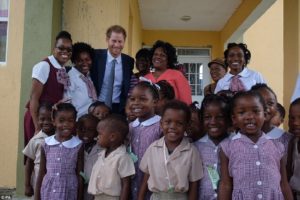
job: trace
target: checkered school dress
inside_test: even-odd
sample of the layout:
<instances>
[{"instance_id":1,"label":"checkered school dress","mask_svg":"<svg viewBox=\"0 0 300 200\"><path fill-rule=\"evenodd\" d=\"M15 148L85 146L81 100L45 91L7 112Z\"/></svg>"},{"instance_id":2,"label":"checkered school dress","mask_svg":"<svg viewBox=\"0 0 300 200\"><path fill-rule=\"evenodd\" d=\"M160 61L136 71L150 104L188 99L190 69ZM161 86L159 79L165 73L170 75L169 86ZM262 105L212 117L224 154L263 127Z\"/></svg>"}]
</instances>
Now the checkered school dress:
<instances>
[{"instance_id":1,"label":"checkered school dress","mask_svg":"<svg viewBox=\"0 0 300 200\"><path fill-rule=\"evenodd\" d=\"M273 200L284 200L280 185L281 176L280 171L280 161L284 154L284 146L280 143L270 139L264 133L255 144L253 141L244 135L239 133L229 140L225 141L220 144L223 151L229 160L228 168L229 174L233 179L233 186L232 199L237 200L252 200L256 199Z\"/></svg>"},{"instance_id":2,"label":"checkered school dress","mask_svg":"<svg viewBox=\"0 0 300 200\"><path fill-rule=\"evenodd\" d=\"M55 140L54 136L51 136L45 139L45 144L41 147L44 149L46 157L46 167L47 171L43 179L41 190L41 200L77 200L78 182L78 178L76 174L76 170L78 153L82 143L77 137L73 137L69 140L65 142L61 143Z\"/></svg>"},{"instance_id":3,"label":"checkered school dress","mask_svg":"<svg viewBox=\"0 0 300 200\"><path fill-rule=\"evenodd\" d=\"M199 195L198 199L201 200L213 200L217 199L217 193L213 188L213 186L209 176L207 167L209 166L212 167L217 170L220 175L220 161L219 157L220 145L216 146L206 133L206 135L194 143L200 154L200 156L202 160L203 166L204 176L200 181L198 193ZM222 141L228 140L228 138L226 138Z\"/></svg>"}]
</instances>

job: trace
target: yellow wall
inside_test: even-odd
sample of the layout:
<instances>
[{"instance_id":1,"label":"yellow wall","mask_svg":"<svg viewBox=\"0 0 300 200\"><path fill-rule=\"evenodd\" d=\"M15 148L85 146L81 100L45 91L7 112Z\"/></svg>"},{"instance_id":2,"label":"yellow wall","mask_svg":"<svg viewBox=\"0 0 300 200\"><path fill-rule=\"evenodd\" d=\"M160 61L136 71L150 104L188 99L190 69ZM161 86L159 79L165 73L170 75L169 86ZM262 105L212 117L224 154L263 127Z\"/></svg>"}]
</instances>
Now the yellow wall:
<instances>
[{"instance_id":1,"label":"yellow wall","mask_svg":"<svg viewBox=\"0 0 300 200\"><path fill-rule=\"evenodd\" d=\"M7 53L7 63L0 66L0 82L1 88L0 103L0 123L1 131L0 150L1 154L0 159L0 187L16 187L16 174L18 142L19 123L19 119L20 87L21 72L22 60L23 30L24 11L25 1L11 0L10 2L8 42Z\"/></svg>"},{"instance_id":2,"label":"yellow wall","mask_svg":"<svg viewBox=\"0 0 300 200\"><path fill-rule=\"evenodd\" d=\"M284 75L284 94L285 92L284 100L285 108L287 109L290 103L290 99L295 86L297 76L299 72L300 67L299 62L299 55L300 53L299 48L300 28L299 24L300 20L299 17L300 5L298 1L292 0L284 0Z\"/></svg>"},{"instance_id":3,"label":"yellow wall","mask_svg":"<svg viewBox=\"0 0 300 200\"><path fill-rule=\"evenodd\" d=\"M108 27L114 24L118 24L122 26L126 29L128 35L123 52L134 56L136 52L141 46L141 24L138 6L138 0L88 0L90 1L82 0L65 0L63 7L63 28L71 33L74 41L83 41L91 44L95 48L107 48L105 33Z\"/></svg>"},{"instance_id":4,"label":"yellow wall","mask_svg":"<svg viewBox=\"0 0 300 200\"><path fill-rule=\"evenodd\" d=\"M257 6L260 2L261 4L261 0L244 0L241 4L236 10L230 18L223 28L221 32L221 42L222 44L226 43L229 38L242 24L251 13Z\"/></svg>"},{"instance_id":5,"label":"yellow wall","mask_svg":"<svg viewBox=\"0 0 300 200\"><path fill-rule=\"evenodd\" d=\"M252 54L252 57L249 66L250 68L262 73L268 84L274 91L277 94L278 102L283 103L283 72L284 68L283 57L283 0L277 0L251 27L246 31L243 38L248 47Z\"/></svg>"},{"instance_id":6,"label":"yellow wall","mask_svg":"<svg viewBox=\"0 0 300 200\"><path fill-rule=\"evenodd\" d=\"M216 57L223 56L223 45L221 45L220 34L220 32L200 31L175 31L155 30L143 30L143 44L148 46L152 46L155 41L160 40L166 41L170 43L175 46L182 47L207 47L211 48L212 52L212 58Z\"/></svg>"}]
</instances>

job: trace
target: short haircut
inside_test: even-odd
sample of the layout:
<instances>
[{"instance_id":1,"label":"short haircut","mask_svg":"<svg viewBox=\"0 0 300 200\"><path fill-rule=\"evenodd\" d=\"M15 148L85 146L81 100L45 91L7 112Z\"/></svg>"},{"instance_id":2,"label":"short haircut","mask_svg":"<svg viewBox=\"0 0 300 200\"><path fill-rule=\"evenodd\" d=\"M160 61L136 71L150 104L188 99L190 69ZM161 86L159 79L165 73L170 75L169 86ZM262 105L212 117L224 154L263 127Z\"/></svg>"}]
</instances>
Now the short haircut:
<instances>
[{"instance_id":1,"label":"short haircut","mask_svg":"<svg viewBox=\"0 0 300 200\"><path fill-rule=\"evenodd\" d=\"M65 31L62 31L58 33L56 37L56 42L60 39L67 39L71 41L72 42L71 34L69 32Z\"/></svg>"},{"instance_id":2,"label":"short haircut","mask_svg":"<svg viewBox=\"0 0 300 200\"><path fill-rule=\"evenodd\" d=\"M147 81L142 81L138 83L134 88L137 88L148 89L151 93L154 100L158 100L159 98L159 92L155 85Z\"/></svg>"},{"instance_id":3,"label":"short haircut","mask_svg":"<svg viewBox=\"0 0 300 200\"><path fill-rule=\"evenodd\" d=\"M111 37L112 32L118 33L122 33L124 37L125 40L127 36L126 31L122 26L118 25L112 25L114 26L110 26L107 30L106 33L106 37L109 38Z\"/></svg>"},{"instance_id":4,"label":"short haircut","mask_svg":"<svg viewBox=\"0 0 300 200\"><path fill-rule=\"evenodd\" d=\"M247 97L253 97L257 99L258 99L262 106L264 111L266 111L266 105L264 100L262 96L256 91L249 90L251 91L245 91L239 92L235 94L231 101L230 110L231 108L231 114L233 114L233 111L236 106L236 103L239 99Z\"/></svg>"},{"instance_id":5,"label":"short haircut","mask_svg":"<svg viewBox=\"0 0 300 200\"><path fill-rule=\"evenodd\" d=\"M160 89L159 88L159 93L162 94L163 98L168 99L166 100L171 100L175 99L175 93L173 88L166 80L162 80L158 82L155 84L159 85Z\"/></svg>"},{"instance_id":6,"label":"short haircut","mask_svg":"<svg viewBox=\"0 0 300 200\"><path fill-rule=\"evenodd\" d=\"M284 120L286 113L285 108L279 103L277 103L277 110L280 114L280 115Z\"/></svg>"},{"instance_id":7,"label":"short haircut","mask_svg":"<svg viewBox=\"0 0 300 200\"><path fill-rule=\"evenodd\" d=\"M40 102L38 109L38 114L42 108L43 109L44 109L51 112L53 107L53 104L49 102L42 102L41 104Z\"/></svg>"},{"instance_id":8,"label":"short haircut","mask_svg":"<svg viewBox=\"0 0 300 200\"><path fill-rule=\"evenodd\" d=\"M293 106L300 104L300 98L295 99L290 105L290 108Z\"/></svg>"},{"instance_id":9,"label":"short haircut","mask_svg":"<svg viewBox=\"0 0 300 200\"><path fill-rule=\"evenodd\" d=\"M177 100L172 100L168 102L167 102L163 108L162 113L162 117L164 116L165 112L169 109L180 110L184 112L185 114L185 119L186 123L189 123L191 119L191 113L190 109L187 104L181 101Z\"/></svg>"},{"instance_id":10,"label":"short haircut","mask_svg":"<svg viewBox=\"0 0 300 200\"><path fill-rule=\"evenodd\" d=\"M74 64L76 60L79 59L80 54L83 53L88 53L90 56L92 60L94 56L94 50L89 44L82 42L78 42L74 44L73 47L71 59L71 60Z\"/></svg>"},{"instance_id":11,"label":"short haircut","mask_svg":"<svg viewBox=\"0 0 300 200\"><path fill-rule=\"evenodd\" d=\"M77 112L74 106L70 103L59 103L57 104L56 105L56 109L53 109L53 118L54 120L57 115L57 113L65 111L69 112L73 112L74 116L74 117L76 120Z\"/></svg>"},{"instance_id":12,"label":"short haircut","mask_svg":"<svg viewBox=\"0 0 300 200\"><path fill-rule=\"evenodd\" d=\"M91 114L85 114L83 115L79 118L77 123L77 127L79 127L83 126L83 122L86 120L88 120L94 123L95 124L95 128L96 128L99 121L99 119Z\"/></svg>"},{"instance_id":13,"label":"short haircut","mask_svg":"<svg viewBox=\"0 0 300 200\"><path fill-rule=\"evenodd\" d=\"M259 91L261 89L265 89L272 93L275 97L276 100L277 98L277 97L275 93L267 84L263 83L259 83L251 87L251 90L255 91Z\"/></svg>"},{"instance_id":14,"label":"short haircut","mask_svg":"<svg viewBox=\"0 0 300 200\"><path fill-rule=\"evenodd\" d=\"M146 48L143 48L141 49L136 53L135 58L137 59L142 58L146 58L147 60L151 60L151 57L150 50Z\"/></svg>"},{"instance_id":15,"label":"short haircut","mask_svg":"<svg viewBox=\"0 0 300 200\"><path fill-rule=\"evenodd\" d=\"M104 102L98 101L96 101L91 104L90 105L88 109L89 110L93 107L94 107L92 111L90 112L94 112L93 111L96 107L101 106L106 107L109 111L110 114L112 112L110 107L108 107Z\"/></svg>"},{"instance_id":16,"label":"short haircut","mask_svg":"<svg viewBox=\"0 0 300 200\"><path fill-rule=\"evenodd\" d=\"M101 120L100 124L101 123L105 124L105 128L104 129L110 132L114 132L118 133L122 136L122 140L124 140L126 137L129 131L129 128L128 123L125 117L121 115L117 114L112 114Z\"/></svg>"},{"instance_id":17,"label":"short haircut","mask_svg":"<svg viewBox=\"0 0 300 200\"><path fill-rule=\"evenodd\" d=\"M178 61L177 60L176 50L174 46L171 44L170 43L159 40L157 41L156 41L151 50L151 60L153 57L154 53L157 48L162 48L164 52L167 56L168 60L168 66L170 69L174 69L176 68L175 65Z\"/></svg>"},{"instance_id":18,"label":"short haircut","mask_svg":"<svg viewBox=\"0 0 300 200\"><path fill-rule=\"evenodd\" d=\"M225 64L227 67L228 65L227 59L229 51L231 48L238 47L241 49L242 49L243 53L244 53L244 57L246 65L248 64L251 58L251 53L249 49L248 51L247 45L243 43L229 43L227 46L227 48L224 52Z\"/></svg>"},{"instance_id":19,"label":"short haircut","mask_svg":"<svg viewBox=\"0 0 300 200\"><path fill-rule=\"evenodd\" d=\"M218 105L221 107L221 111L228 125L231 123L230 110L229 104L228 102L229 100L225 97L214 94L208 94L210 95L206 95L202 102L201 106L200 115L201 123L203 123L205 109L209 106L207 105L215 104L213 105Z\"/></svg>"}]
</instances>

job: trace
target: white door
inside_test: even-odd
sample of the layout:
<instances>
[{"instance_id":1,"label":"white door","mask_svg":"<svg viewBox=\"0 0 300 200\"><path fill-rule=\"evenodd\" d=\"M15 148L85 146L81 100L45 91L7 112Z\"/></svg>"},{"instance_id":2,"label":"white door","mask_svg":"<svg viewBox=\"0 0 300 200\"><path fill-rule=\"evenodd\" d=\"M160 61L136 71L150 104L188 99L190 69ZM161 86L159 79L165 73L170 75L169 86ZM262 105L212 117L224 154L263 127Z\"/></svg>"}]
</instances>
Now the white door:
<instances>
[{"instance_id":1,"label":"white door","mask_svg":"<svg viewBox=\"0 0 300 200\"><path fill-rule=\"evenodd\" d=\"M208 66L207 66L211 59L210 53L210 49L184 48L177 48L178 60L179 63L183 65L188 79L191 87L192 95L192 99L193 101L197 101L201 104L202 101L204 97L204 87L210 83L211 83L211 79L209 71Z\"/></svg>"}]
</instances>

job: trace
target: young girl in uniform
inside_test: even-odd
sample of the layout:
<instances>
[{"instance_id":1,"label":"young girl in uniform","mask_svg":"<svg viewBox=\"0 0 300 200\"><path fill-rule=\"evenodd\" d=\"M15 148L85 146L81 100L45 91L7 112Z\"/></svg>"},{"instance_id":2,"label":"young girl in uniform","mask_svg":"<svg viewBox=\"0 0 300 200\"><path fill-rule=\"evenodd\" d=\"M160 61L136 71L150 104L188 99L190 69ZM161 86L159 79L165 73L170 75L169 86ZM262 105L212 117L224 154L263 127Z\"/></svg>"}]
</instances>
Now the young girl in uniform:
<instances>
[{"instance_id":1,"label":"young girl in uniform","mask_svg":"<svg viewBox=\"0 0 300 200\"><path fill-rule=\"evenodd\" d=\"M293 134L295 136L294 137L290 142L288 150L287 169L289 181L291 187L294 195L294 199L296 200L300 199L300 138L300 106L300 98L298 98L291 103L289 111L289 132Z\"/></svg>"},{"instance_id":2,"label":"young girl in uniform","mask_svg":"<svg viewBox=\"0 0 300 200\"><path fill-rule=\"evenodd\" d=\"M110 114L111 114L111 110L107 105L106 106L104 102L96 101L94 102L90 105L88 109L88 113L89 113L96 117L101 121L102 120Z\"/></svg>"},{"instance_id":3,"label":"young girl in uniform","mask_svg":"<svg viewBox=\"0 0 300 200\"><path fill-rule=\"evenodd\" d=\"M73 200L82 199L82 180L80 173L83 169L83 151L82 142L77 137L73 136L73 132L76 122L76 109L71 103L62 103L55 106L57 107L53 112L54 125L56 129L54 135L46 138L41 150L41 158L40 169L36 187L36 192L35 199L50 200L64 199L65 200Z\"/></svg>"},{"instance_id":4,"label":"young girl in uniform","mask_svg":"<svg viewBox=\"0 0 300 200\"><path fill-rule=\"evenodd\" d=\"M272 118L276 115L277 107L277 99L276 95L272 89L265 84L255 84L257 85L253 86L251 90L256 91L262 96L265 102L266 106L266 116L264 124L262 128L262 131L270 138L280 142L284 145L285 149L285 152L287 152L289 142L292 137L292 134L286 132L282 129L275 126L271 123Z\"/></svg>"},{"instance_id":5,"label":"young girl in uniform","mask_svg":"<svg viewBox=\"0 0 300 200\"><path fill-rule=\"evenodd\" d=\"M24 149L23 154L27 157L26 161L25 170L25 194L26 196L30 196L34 195L34 191L39 170L40 164L40 158L41 146L44 141L45 138L54 134L54 128L51 117L52 108L52 104L44 102L40 104L38 111L38 121L40 128L41 126L41 131L31 139Z\"/></svg>"},{"instance_id":6,"label":"young girl in uniform","mask_svg":"<svg viewBox=\"0 0 300 200\"><path fill-rule=\"evenodd\" d=\"M219 192L218 196L220 200L235 199L248 199L281 200L285 199L288 200L292 199L292 194L288 184L285 165L284 150L283 144L274 140L270 140L261 130L265 120L266 110L265 102L259 93L252 91L238 93L233 97L231 110L232 118L235 125L239 128L239 132L234 136L228 140L222 142L220 154L221 166L221 179L219 187Z\"/></svg>"},{"instance_id":7,"label":"young girl in uniform","mask_svg":"<svg viewBox=\"0 0 300 200\"><path fill-rule=\"evenodd\" d=\"M230 122L229 106L224 98L220 96L211 94L206 96L203 101L201 107L201 123L205 131L206 135L194 143L200 153L200 157L202 158L204 175L203 179L201 179L199 187L198 198L200 200L213 200L217 199L217 193L218 185L220 170L220 158L219 160L220 143L228 138L228 132L227 132Z\"/></svg>"},{"instance_id":8,"label":"young girl in uniform","mask_svg":"<svg viewBox=\"0 0 300 200\"><path fill-rule=\"evenodd\" d=\"M98 123L97 130L99 134L98 143L100 146L104 148L99 154L98 160L96 162L92 170L90 181L89 180L88 192L94 196L96 200L128 200L130 193L130 186L131 176L134 175L135 171L133 162L126 150L126 146L124 145L124 141L128 133L128 125L127 120L122 116L113 114Z\"/></svg>"},{"instance_id":9,"label":"young girl in uniform","mask_svg":"<svg viewBox=\"0 0 300 200\"><path fill-rule=\"evenodd\" d=\"M134 88L131 95L128 100L130 108L137 119L129 124L129 152L133 159L135 163L136 174L132 181L132 188L131 198L136 200L138 191L142 181L142 172L138 168L141 160L146 150L150 144L161 137L161 131L159 122L161 118L155 114L155 107L159 98L158 90L157 90L156 86L149 82L143 81L137 84ZM150 194L146 197L149 198Z\"/></svg>"},{"instance_id":10,"label":"young girl in uniform","mask_svg":"<svg viewBox=\"0 0 300 200\"><path fill-rule=\"evenodd\" d=\"M97 160L98 159L98 155L101 150L100 146L97 143L97 125L99 121L96 117L91 114L85 114L79 118L77 123L76 130L78 137L82 140L84 149L84 169L82 173L81 171L81 176L83 177L84 181L84 200L93 200L93 196L87 193L87 189L92 170L93 166Z\"/></svg>"},{"instance_id":11,"label":"young girl in uniform","mask_svg":"<svg viewBox=\"0 0 300 200\"><path fill-rule=\"evenodd\" d=\"M194 145L189 142L188 138L185 138L184 135L191 117L190 109L185 103L175 100L166 104L162 114L162 118L160 123L163 131L164 137L152 143L145 153L140 164L140 168L144 173L143 181L141 187L138 198L139 200L143 200L148 189L153 193L150 199L157 200L166 200L170 199L179 200L197 200L197 188L199 180L201 179L203 175L202 164L199 153Z\"/></svg>"},{"instance_id":12,"label":"young girl in uniform","mask_svg":"<svg viewBox=\"0 0 300 200\"><path fill-rule=\"evenodd\" d=\"M159 87L159 99L156 106L155 111L156 114L161 116L162 112L164 106L168 101L173 100L175 99L175 95L173 87L166 81L164 80L162 80L156 83Z\"/></svg>"},{"instance_id":13,"label":"young girl in uniform","mask_svg":"<svg viewBox=\"0 0 300 200\"><path fill-rule=\"evenodd\" d=\"M229 72L227 72L225 76L219 80L215 89L214 93L216 94L220 91L224 90L228 90L234 93L241 91L246 91L250 90L252 86L258 83L265 83L265 81L260 73L252 70L247 67L251 57L251 54L247 47L247 45L242 43L236 44L238 43L229 43L226 50L224 51L225 65L229 67Z\"/></svg>"},{"instance_id":14,"label":"young girl in uniform","mask_svg":"<svg viewBox=\"0 0 300 200\"><path fill-rule=\"evenodd\" d=\"M94 50L91 46L87 44L82 42L78 42L73 45L73 52L71 57L71 61L73 62L75 66L71 68L71 69L68 73L70 80L70 85L64 93L64 99L69 99L70 101L75 107L77 111L77 119L83 115L88 113L88 108L90 104L97 100L97 96L95 88L92 81L90 77L90 69L92 65L92 61Z\"/></svg>"},{"instance_id":15,"label":"young girl in uniform","mask_svg":"<svg viewBox=\"0 0 300 200\"><path fill-rule=\"evenodd\" d=\"M187 138L188 136L193 143L199 139L204 136L203 131L203 126L202 126L200 118L201 118L200 113L200 104L196 101L189 106L191 111L191 120L189 126L189 127L187 130Z\"/></svg>"}]
</instances>

